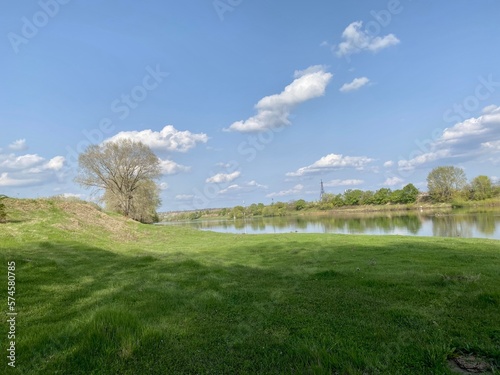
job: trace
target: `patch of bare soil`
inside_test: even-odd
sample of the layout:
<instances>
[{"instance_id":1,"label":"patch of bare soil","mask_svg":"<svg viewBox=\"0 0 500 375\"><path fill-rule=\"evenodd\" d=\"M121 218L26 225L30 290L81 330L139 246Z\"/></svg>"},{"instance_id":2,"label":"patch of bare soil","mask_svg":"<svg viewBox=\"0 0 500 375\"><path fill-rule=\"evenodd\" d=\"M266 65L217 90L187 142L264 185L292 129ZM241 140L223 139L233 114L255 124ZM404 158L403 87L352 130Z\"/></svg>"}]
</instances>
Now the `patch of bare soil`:
<instances>
[{"instance_id":1,"label":"patch of bare soil","mask_svg":"<svg viewBox=\"0 0 500 375\"><path fill-rule=\"evenodd\" d=\"M484 359L478 356L473 355L469 354L470 355L463 355L453 358L448 361L450 368L452 371L458 374L492 374L489 371L491 368L490 364Z\"/></svg>"}]
</instances>

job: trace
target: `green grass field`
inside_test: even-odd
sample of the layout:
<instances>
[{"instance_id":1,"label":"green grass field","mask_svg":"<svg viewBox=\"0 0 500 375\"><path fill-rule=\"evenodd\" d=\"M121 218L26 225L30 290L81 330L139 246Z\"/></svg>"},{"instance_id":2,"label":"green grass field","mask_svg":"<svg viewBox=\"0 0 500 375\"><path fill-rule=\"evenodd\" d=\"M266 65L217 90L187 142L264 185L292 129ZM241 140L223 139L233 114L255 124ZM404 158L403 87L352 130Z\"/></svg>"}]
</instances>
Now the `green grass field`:
<instances>
[{"instance_id":1,"label":"green grass field","mask_svg":"<svg viewBox=\"0 0 500 375\"><path fill-rule=\"evenodd\" d=\"M318 234L252 235L218 234L168 226L146 226L101 212L90 204L60 200L9 200L5 201L9 214L9 223L0 225L0 249L3 311L7 312L7 262L16 261L16 368L8 367L8 323L2 324L0 339L3 354L0 365L1 374L451 374L449 360L473 355L494 374L500 366L500 242L488 240L383 236L362 236Z\"/></svg>"}]
</instances>

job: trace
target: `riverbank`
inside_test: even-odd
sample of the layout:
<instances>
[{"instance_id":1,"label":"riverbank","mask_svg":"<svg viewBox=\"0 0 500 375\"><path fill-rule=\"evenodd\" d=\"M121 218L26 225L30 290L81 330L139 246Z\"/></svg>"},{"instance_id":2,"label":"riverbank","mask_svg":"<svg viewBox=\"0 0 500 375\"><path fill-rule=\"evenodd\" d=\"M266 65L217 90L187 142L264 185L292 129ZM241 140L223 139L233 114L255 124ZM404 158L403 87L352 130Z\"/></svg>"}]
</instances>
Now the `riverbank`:
<instances>
[{"instance_id":1,"label":"riverbank","mask_svg":"<svg viewBox=\"0 0 500 375\"><path fill-rule=\"evenodd\" d=\"M333 373L360 374L366 373L405 374L449 373L449 362L473 355L486 366L498 368L500 364L498 308L500 304L499 241L411 237L296 234L253 236L219 234L182 228L144 225L99 211L92 204L47 200L8 200L9 223L0 225L0 262L15 262L17 328L15 341L17 372L24 374L57 373L66 374L211 373L266 374L298 373L303 374ZM2 269L2 279L7 280L7 266Z\"/></svg>"},{"instance_id":2,"label":"riverbank","mask_svg":"<svg viewBox=\"0 0 500 375\"><path fill-rule=\"evenodd\" d=\"M449 203L424 203L426 202L407 204L362 205L337 207L326 210L321 210L314 206L298 210L293 208L285 209L278 211L273 215L256 214L251 211L247 213L243 211L239 212L237 218L285 216L329 216L338 214L357 213L373 213L396 212L410 211L419 212L429 212L434 211L438 213L450 212L453 209L459 208L478 209L500 209L500 197L481 201L456 201ZM168 212L159 214L161 221L169 222L174 221L222 219L233 219L236 215L228 208L218 208L214 209L210 209L191 211ZM244 207L248 210L250 208Z\"/></svg>"}]
</instances>

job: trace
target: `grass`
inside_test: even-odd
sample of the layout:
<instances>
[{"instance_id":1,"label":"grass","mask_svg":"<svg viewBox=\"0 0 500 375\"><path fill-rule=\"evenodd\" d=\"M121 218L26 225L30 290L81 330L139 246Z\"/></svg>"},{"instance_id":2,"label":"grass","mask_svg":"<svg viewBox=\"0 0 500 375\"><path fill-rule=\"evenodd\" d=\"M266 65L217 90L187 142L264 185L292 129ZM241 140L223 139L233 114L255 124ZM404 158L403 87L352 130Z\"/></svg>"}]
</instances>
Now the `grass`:
<instances>
[{"instance_id":1,"label":"grass","mask_svg":"<svg viewBox=\"0 0 500 375\"><path fill-rule=\"evenodd\" d=\"M323 234L239 235L204 232L168 226L146 226L101 212L90 204L60 200L9 200L5 201L9 214L9 223L0 225L0 257L6 311L7 261L16 261L16 369L8 368L5 356L0 365L1 373L24 374L450 374L448 359L470 354L483 359L496 374L500 363L500 246L498 241L473 239L332 235ZM2 346L6 347L8 326L4 324L0 333Z\"/></svg>"}]
</instances>

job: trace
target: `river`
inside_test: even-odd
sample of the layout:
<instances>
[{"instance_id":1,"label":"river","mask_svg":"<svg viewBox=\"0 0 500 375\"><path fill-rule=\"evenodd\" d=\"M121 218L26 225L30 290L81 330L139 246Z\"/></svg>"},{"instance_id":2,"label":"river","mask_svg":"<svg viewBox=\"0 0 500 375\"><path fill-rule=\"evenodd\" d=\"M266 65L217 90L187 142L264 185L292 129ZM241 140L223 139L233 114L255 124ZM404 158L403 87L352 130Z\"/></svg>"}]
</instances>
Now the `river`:
<instances>
[{"instance_id":1,"label":"river","mask_svg":"<svg viewBox=\"0 0 500 375\"><path fill-rule=\"evenodd\" d=\"M325 215L309 215L263 218L228 219L224 220L215 219L162 223L168 225L186 225L202 230L230 233L263 234L268 233L332 233L355 234L390 235L406 235L452 237L500 239L500 210L473 211L469 210L451 210L439 212L414 212L410 211L398 212L370 213L336 213Z\"/></svg>"}]
</instances>

